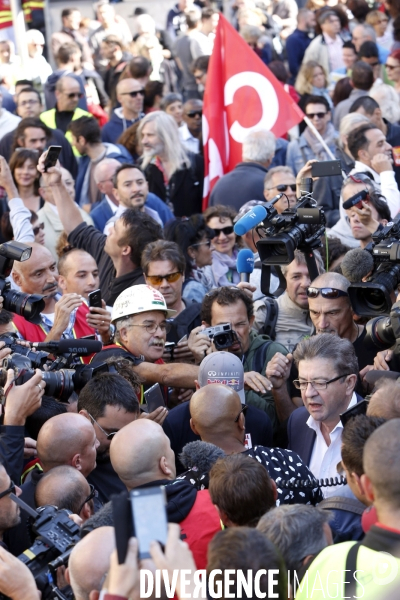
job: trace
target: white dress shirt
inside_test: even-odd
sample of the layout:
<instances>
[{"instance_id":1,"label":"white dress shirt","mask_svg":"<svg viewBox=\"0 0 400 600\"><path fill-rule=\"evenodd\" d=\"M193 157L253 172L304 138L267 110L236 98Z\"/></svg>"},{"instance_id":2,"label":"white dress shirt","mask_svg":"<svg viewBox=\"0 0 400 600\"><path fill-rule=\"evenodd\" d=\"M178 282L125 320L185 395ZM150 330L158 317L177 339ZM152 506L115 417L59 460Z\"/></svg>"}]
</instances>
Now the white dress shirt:
<instances>
[{"instance_id":1,"label":"white dress shirt","mask_svg":"<svg viewBox=\"0 0 400 600\"><path fill-rule=\"evenodd\" d=\"M311 414L307 421L307 425L316 432L316 436L310 460L309 469L317 479L333 478L338 477L337 466L341 460L341 438L343 426L340 420L329 435L332 443L328 446L322 434L319 422L315 421ZM344 486L321 487L321 490L325 498L335 496L342 496L355 498L348 485ZM356 394L353 392L351 400L347 408L354 406L357 402Z\"/></svg>"}]
</instances>

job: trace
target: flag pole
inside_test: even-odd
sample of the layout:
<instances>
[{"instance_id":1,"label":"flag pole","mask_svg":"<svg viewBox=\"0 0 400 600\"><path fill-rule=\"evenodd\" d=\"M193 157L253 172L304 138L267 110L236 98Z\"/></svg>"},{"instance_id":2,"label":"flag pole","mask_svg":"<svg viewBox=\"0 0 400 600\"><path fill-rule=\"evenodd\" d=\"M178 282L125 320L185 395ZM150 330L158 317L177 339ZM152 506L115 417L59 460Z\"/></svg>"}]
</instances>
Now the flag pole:
<instances>
[{"instance_id":1,"label":"flag pole","mask_svg":"<svg viewBox=\"0 0 400 600\"><path fill-rule=\"evenodd\" d=\"M320 142L326 151L328 155L332 160L336 160L336 158L332 152L329 148L324 140L313 124L309 118L305 115L303 120L305 121L307 125L312 131L315 136Z\"/></svg>"}]
</instances>

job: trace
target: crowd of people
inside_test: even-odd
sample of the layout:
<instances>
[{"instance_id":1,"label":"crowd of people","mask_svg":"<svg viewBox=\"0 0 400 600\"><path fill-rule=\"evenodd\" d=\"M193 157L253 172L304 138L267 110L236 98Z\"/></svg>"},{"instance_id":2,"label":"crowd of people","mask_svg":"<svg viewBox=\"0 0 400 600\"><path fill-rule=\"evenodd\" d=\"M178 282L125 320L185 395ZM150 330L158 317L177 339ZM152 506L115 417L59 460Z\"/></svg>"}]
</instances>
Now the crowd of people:
<instances>
[{"instance_id":1,"label":"crowd of people","mask_svg":"<svg viewBox=\"0 0 400 600\"><path fill-rule=\"evenodd\" d=\"M361 273L376 241L386 239L400 210L400 2L355 0L233 0L225 16L309 119L279 138L263 129L248 132L242 143L242 161L215 183L204 208L203 97L223 3L206 0L171 0L165 24L138 7L128 22L118 12L118 4L99 0L92 18L82 16L76 4L61 11L61 30L45 33L31 28L27 30L28 61L22 61L0 27L0 308L0 356L3 378L0 435L0 592L13 600L60 598L118 600L141 597L141 569L191 572L186 588L178 577L175 595L180 599L196 591L195 571L202 570L208 597L241 597L230 590L249 569L263 596L248 591L243 597L269 597L273 586L279 600L334 597L394 598L399 585L400 547L400 393L396 320L376 332L368 321L373 315L388 315L399 291L398 266L384 272L371 294L365 286L365 310L356 311L351 284L374 281L377 262ZM266 270L261 251L262 227L237 235L235 224L256 206L272 201L278 220L297 205L306 179L313 182L312 200L324 215L324 233L314 248L315 272L312 278L308 252L296 248L288 263ZM36 558L33 510L51 506L67 510L78 539L50 578L18 556ZM99 351L77 356L78 343L69 348L74 357L56 354L60 340L100 341ZM313 164L336 159L342 174L313 178ZM138 522L134 530L122 518L130 501ZM254 270L243 277L242 250L254 260ZM165 505L153 510L151 495L162 488ZM398 259L397 239L390 238L390 266ZM32 296L43 299L39 314L30 313ZM48 164L48 148L58 153L58 160ZM146 503L135 513L135 497ZM18 504L18 498L31 508L30 514Z\"/></svg>"}]
</instances>

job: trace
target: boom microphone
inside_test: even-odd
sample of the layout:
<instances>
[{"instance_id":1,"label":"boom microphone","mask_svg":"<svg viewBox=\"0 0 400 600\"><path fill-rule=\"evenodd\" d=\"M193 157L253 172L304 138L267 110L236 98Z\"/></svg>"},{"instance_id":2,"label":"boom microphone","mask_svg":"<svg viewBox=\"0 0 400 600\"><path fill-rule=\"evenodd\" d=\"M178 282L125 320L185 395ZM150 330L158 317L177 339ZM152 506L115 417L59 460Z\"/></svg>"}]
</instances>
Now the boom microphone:
<instances>
[{"instance_id":1,"label":"boom microphone","mask_svg":"<svg viewBox=\"0 0 400 600\"><path fill-rule=\"evenodd\" d=\"M236 264L237 270L240 275L241 282L249 282L250 278L250 274L254 271L254 256L253 252L249 249L241 249L238 254Z\"/></svg>"},{"instance_id":2,"label":"boom microphone","mask_svg":"<svg viewBox=\"0 0 400 600\"><path fill-rule=\"evenodd\" d=\"M55 354L75 353L81 356L89 356L92 354L100 352L103 346L102 341L81 339L64 339L57 342L56 341L33 343L31 347Z\"/></svg>"},{"instance_id":3,"label":"boom microphone","mask_svg":"<svg viewBox=\"0 0 400 600\"><path fill-rule=\"evenodd\" d=\"M246 213L242 218L238 220L234 226L234 230L235 234L241 236L245 234L252 229L258 225L266 218L267 212L265 208L261 205L257 205Z\"/></svg>"},{"instance_id":4,"label":"boom microphone","mask_svg":"<svg viewBox=\"0 0 400 600\"><path fill-rule=\"evenodd\" d=\"M361 248L355 248L346 253L341 263L341 269L344 276L352 283L358 283L372 271L374 267L374 262L373 258L369 252Z\"/></svg>"}]
</instances>

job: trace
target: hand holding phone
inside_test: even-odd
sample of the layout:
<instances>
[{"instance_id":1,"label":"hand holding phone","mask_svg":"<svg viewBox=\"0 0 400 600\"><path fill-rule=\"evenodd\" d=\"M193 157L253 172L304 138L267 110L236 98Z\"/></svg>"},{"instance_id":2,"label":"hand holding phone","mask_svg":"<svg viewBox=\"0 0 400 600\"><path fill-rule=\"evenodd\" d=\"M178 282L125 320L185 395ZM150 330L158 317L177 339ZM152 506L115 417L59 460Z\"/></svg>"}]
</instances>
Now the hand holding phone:
<instances>
[{"instance_id":1,"label":"hand holding phone","mask_svg":"<svg viewBox=\"0 0 400 600\"><path fill-rule=\"evenodd\" d=\"M62 148L61 146L51 145L48 149L44 163L44 171L47 172L49 168L54 167L55 167L59 158Z\"/></svg>"},{"instance_id":2,"label":"hand holding phone","mask_svg":"<svg viewBox=\"0 0 400 600\"><path fill-rule=\"evenodd\" d=\"M311 167L311 175L314 179L314 177L325 177L337 175L342 175L341 166L340 160L331 160L329 161L322 161L314 162Z\"/></svg>"},{"instance_id":3,"label":"hand holding phone","mask_svg":"<svg viewBox=\"0 0 400 600\"><path fill-rule=\"evenodd\" d=\"M93 291L88 294L88 299L89 307L102 308L102 302L101 291L102 290L98 289Z\"/></svg>"}]
</instances>

